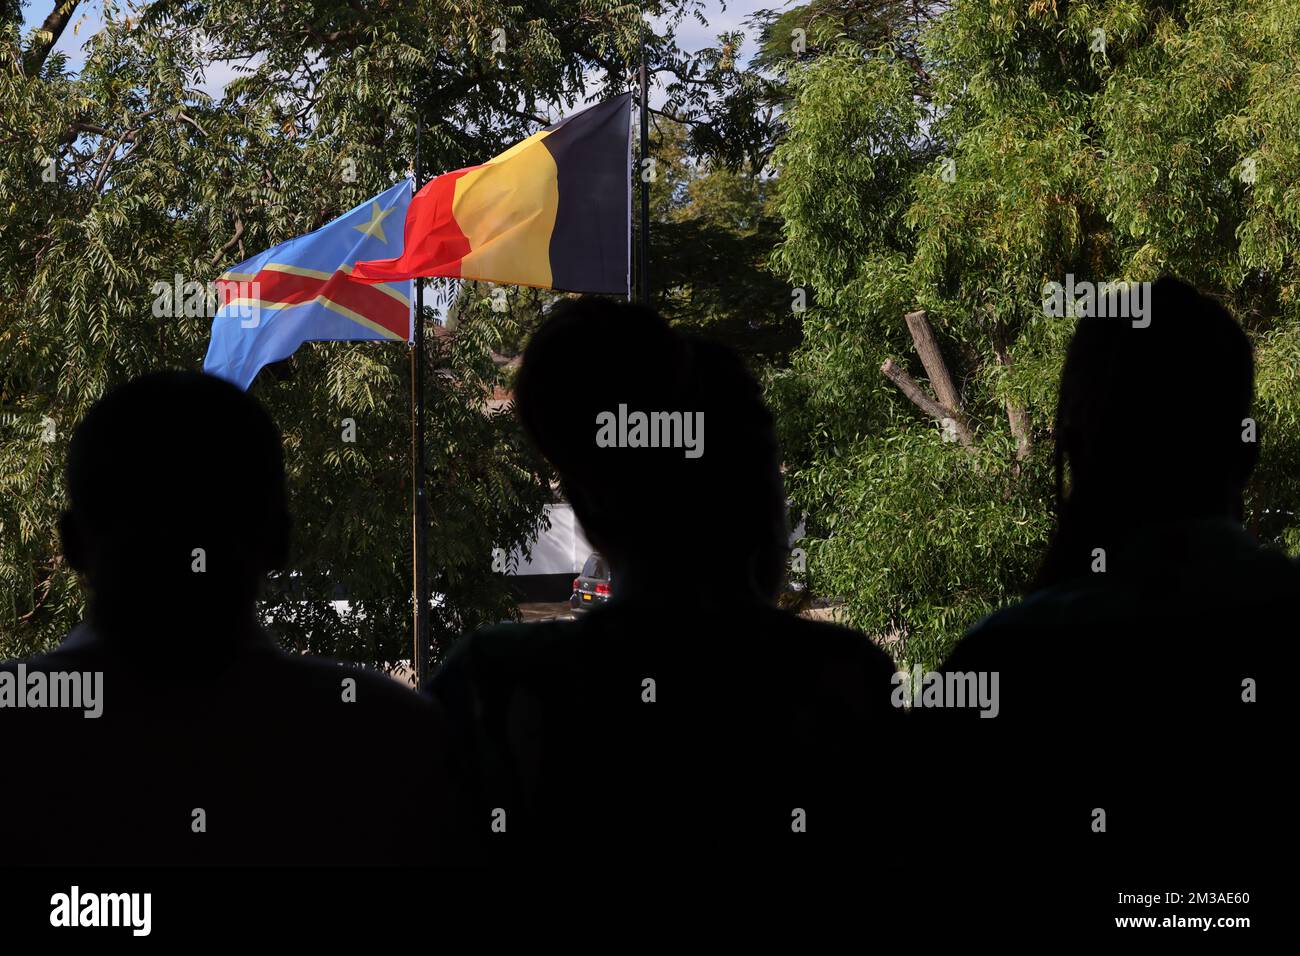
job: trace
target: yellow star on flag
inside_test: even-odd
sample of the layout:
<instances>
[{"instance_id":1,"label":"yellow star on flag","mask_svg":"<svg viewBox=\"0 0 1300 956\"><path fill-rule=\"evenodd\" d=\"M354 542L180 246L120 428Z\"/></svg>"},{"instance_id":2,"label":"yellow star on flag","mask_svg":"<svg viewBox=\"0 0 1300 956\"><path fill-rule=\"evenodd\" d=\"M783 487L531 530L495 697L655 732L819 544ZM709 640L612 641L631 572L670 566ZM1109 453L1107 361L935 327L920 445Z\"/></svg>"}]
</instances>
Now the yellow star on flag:
<instances>
[{"instance_id":1,"label":"yellow star on flag","mask_svg":"<svg viewBox=\"0 0 1300 956\"><path fill-rule=\"evenodd\" d=\"M365 235L377 237L387 245L387 239L382 226L383 220L392 213L394 209L381 210L377 203L372 203L371 218L368 222L352 227Z\"/></svg>"}]
</instances>

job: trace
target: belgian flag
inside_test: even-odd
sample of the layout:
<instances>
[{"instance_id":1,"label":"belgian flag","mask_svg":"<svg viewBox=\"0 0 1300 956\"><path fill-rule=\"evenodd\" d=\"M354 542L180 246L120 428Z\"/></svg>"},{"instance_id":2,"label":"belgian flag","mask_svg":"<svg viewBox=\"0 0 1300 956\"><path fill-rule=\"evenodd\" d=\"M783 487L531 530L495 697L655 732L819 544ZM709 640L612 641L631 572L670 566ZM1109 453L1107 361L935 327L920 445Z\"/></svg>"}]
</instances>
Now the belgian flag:
<instances>
[{"instance_id":1,"label":"belgian flag","mask_svg":"<svg viewBox=\"0 0 1300 956\"><path fill-rule=\"evenodd\" d=\"M631 92L579 112L540 131L483 164L446 173L431 180L413 196L406 213L402 256L356 263L351 278L371 283L423 277L454 277L577 292L626 293L629 289L631 206L630 136Z\"/></svg>"}]
</instances>

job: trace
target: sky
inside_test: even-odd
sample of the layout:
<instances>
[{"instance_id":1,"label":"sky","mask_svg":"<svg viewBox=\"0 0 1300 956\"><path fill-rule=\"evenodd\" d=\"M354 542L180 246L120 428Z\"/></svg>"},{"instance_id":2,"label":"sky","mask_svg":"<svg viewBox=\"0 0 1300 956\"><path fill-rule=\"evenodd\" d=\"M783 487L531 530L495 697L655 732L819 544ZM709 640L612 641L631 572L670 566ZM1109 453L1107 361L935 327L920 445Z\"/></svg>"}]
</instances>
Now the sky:
<instances>
[{"instance_id":1,"label":"sky","mask_svg":"<svg viewBox=\"0 0 1300 956\"><path fill-rule=\"evenodd\" d=\"M706 28L689 16L678 25L677 44L686 51L713 45L718 33L744 28L743 21L754 11L764 8L780 8L786 5L786 0L731 0L725 4L719 0L708 0L704 10L710 25ZM70 70L77 71L84 62L83 44L103 26L101 0L84 0L72 22L56 44L55 51L68 55ZM227 63L215 63L209 71L202 90L215 98L219 98L225 86L238 75ZM32 30L40 25L58 0L26 0L24 8L24 30ZM743 52L749 56L754 52L752 41Z\"/></svg>"}]
</instances>

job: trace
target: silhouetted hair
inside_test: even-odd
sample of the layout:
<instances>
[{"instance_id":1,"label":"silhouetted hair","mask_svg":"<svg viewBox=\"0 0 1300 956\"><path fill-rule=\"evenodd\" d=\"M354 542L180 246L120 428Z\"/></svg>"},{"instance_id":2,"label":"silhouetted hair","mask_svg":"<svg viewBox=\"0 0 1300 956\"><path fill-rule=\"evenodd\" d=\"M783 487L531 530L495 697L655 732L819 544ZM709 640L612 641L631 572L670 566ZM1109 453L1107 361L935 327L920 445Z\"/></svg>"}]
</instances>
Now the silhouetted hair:
<instances>
[{"instance_id":1,"label":"silhouetted hair","mask_svg":"<svg viewBox=\"0 0 1300 956\"><path fill-rule=\"evenodd\" d=\"M720 582L733 572L750 575L763 595L774 594L779 585L787 542L785 507L774 427L757 383L736 354L724 346L680 335L649 308L593 297L559 303L527 346L516 386L516 404L524 426L543 454L555 465L588 533L643 561L667 562L671 568L707 564L709 577ZM617 414L621 404L630 411L704 413L704 456L688 460L681 448L597 448L597 416L603 412Z\"/></svg>"},{"instance_id":2,"label":"silhouetted hair","mask_svg":"<svg viewBox=\"0 0 1300 956\"><path fill-rule=\"evenodd\" d=\"M1249 414L1254 384L1253 350L1244 331L1221 305L1180 280L1165 276L1151 286L1147 327L1139 327L1123 317L1087 317L1080 319L1062 370L1055 429L1055 473L1059 528L1035 586L1040 587L1087 570L1087 550L1077 536L1086 530L1094 543L1111 532L1114 525L1202 516L1222 507L1226 488L1243 487L1255 462L1257 445L1243 441L1243 421ZM1071 488L1066 494L1067 464Z\"/></svg>"}]
</instances>

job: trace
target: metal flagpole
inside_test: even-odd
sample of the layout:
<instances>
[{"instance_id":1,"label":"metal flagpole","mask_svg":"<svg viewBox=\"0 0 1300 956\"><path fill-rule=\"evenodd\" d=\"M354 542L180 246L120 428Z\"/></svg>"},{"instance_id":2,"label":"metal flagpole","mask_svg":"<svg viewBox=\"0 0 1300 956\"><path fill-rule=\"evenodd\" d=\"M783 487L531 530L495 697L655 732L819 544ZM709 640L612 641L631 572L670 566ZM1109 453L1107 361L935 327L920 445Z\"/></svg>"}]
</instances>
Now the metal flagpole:
<instances>
[{"instance_id":1,"label":"metal flagpole","mask_svg":"<svg viewBox=\"0 0 1300 956\"><path fill-rule=\"evenodd\" d=\"M648 305L650 300L650 285L648 267L649 221L650 198L646 164L648 157L648 76L645 42L645 24L643 18L641 22L640 45L640 190L640 224L638 264L638 279L639 301Z\"/></svg>"},{"instance_id":2,"label":"metal flagpole","mask_svg":"<svg viewBox=\"0 0 1300 956\"><path fill-rule=\"evenodd\" d=\"M415 305L412 347L409 351L411 363L411 434L413 585L412 596L413 618L413 668L418 686L422 686L427 676L429 647L427 543L427 501L425 493L424 354L423 279L416 277L415 282ZM416 192L425 184L421 146L423 121L417 113L414 173L414 187Z\"/></svg>"}]
</instances>

